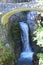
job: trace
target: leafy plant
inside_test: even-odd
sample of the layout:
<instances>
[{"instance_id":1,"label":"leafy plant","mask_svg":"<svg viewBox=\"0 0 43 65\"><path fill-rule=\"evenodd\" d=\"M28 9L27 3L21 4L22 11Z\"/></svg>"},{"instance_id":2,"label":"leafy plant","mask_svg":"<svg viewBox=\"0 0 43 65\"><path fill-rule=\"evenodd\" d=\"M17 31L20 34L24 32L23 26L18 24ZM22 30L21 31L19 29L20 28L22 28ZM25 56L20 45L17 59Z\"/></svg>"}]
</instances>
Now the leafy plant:
<instances>
[{"instance_id":1,"label":"leafy plant","mask_svg":"<svg viewBox=\"0 0 43 65\"><path fill-rule=\"evenodd\" d=\"M39 65L43 65L43 54L42 53L38 53L37 55L39 58Z\"/></svg>"},{"instance_id":2,"label":"leafy plant","mask_svg":"<svg viewBox=\"0 0 43 65\"><path fill-rule=\"evenodd\" d=\"M40 45L38 46L43 47L43 27L41 26L40 25L37 29L36 38L35 36L33 40L37 40L37 45Z\"/></svg>"},{"instance_id":3,"label":"leafy plant","mask_svg":"<svg viewBox=\"0 0 43 65\"><path fill-rule=\"evenodd\" d=\"M0 56L0 65L12 65L12 63L14 59L14 53L11 52L10 49L9 49L4 46L1 46L0 44L0 49L2 49L2 52L0 52L1 53L3 54L1 55Z\"/></svg>"}]
</instances>

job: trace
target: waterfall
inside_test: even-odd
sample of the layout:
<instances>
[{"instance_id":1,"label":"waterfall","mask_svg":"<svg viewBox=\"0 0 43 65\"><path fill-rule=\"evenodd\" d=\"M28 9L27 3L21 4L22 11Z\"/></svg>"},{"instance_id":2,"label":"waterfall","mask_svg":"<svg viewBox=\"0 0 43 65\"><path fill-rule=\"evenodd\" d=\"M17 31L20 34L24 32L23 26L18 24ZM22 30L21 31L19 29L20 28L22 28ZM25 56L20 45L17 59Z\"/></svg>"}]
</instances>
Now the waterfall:
<instances>
[{"instance_id":1,"label":"waterfall","mask_svg":"<svg viewBox=\"0 0 43 65\"><path fill-rule=\"evenodd\" d=\"M19 23L21 31L21 39L23 47L22 50L23 48L23 50L20 55L18 65L32 65L33 56L34 52L31 47L30 44L31 44L29 40L29 27L32 33L36 30L37 25L36 24L35 18L38 14L38 12L36 11L31 11L27 13L27 21L20 21ZM21 61L22 61L22 62L21 63Z\"/></svg>"},{"instance_id":2,"label":"waterfall","mask_svg":"<svg viewBox=\"0 0 43 65\"><path fill-rule=\"evenodd\" d=\"M33 55L34 53L31 48L30 46L29 37L29 29L27 24L25 23L24 22L24 21L20 22L19 23L21 30L21 38L23 47L23 51L20 55L20 59L27 59L32 60L33 59Z\"/></svg>"},{"instance_id":3,"label":"waterfall","mask_svg":"<svg viewBox=\"0 0 43 65\"><path fill-rule=\"evenodd\" d=\"M28 35L29 37L28 30L29 32L28 25L27 24L23 22L19 22L22 32L21 34L21 38L23 46L23 51L28 52L28 51L31 52L30 43L29 45L29 40Z\"/></svg>"}]
</instances>

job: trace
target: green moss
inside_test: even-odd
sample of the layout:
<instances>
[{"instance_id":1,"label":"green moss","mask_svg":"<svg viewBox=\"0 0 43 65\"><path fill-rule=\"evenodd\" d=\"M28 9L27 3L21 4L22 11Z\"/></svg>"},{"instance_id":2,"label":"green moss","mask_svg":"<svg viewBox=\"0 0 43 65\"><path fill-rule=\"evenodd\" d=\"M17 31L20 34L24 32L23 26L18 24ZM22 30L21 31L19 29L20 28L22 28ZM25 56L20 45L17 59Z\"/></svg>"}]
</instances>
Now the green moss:
<instances>
[{"instance_id":1,"label":"green moss","mask_svg":"<svg viewBox=\"0 0 43 65\"><path fill-rule=\"evenodd\" d=\"M0 50L0 54L2 53L2 55L0 57L0 65L12 65L12 61L14 60L14 53L11 52L10 49L9 49L4 46L0 46L0 49L3 49L1 50L3 51Z\"/></svg>"},{"instance_id":2,"label":"green moss","mask_svg":"<svg viewBox=\"0 0 43 65\"><path fill-rule=\"evenodd\" d=\"M20 39L20 32L19 27L17 22L14 22L12 25L12 29L11 27L13 39L17 40L18 42Z\"/></svg>"}]
</instances>

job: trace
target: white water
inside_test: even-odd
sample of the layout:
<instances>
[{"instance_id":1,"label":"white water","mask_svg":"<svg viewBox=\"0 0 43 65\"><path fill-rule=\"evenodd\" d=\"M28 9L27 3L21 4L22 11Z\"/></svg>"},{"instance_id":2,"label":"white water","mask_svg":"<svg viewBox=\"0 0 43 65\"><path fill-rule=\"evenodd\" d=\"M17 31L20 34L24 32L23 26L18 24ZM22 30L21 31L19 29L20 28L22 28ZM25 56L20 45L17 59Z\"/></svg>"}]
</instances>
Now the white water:
<instances>
[{"instance_id":1,"label":"white water","mask_svg":"<svg viewBox=\"0 0 43 65\"><path fill-rule=\"evenodd\" d=\"M29 59L33 60L31 59L33 59L33 55L34 53L31 48L30 46L29 37L29 29L27 24L25 23L24 22L24 21L20 22L19 22L21 30L22 30L21 34L21 38L23 46L23 51L20 56L20 58Z\"/></svg>"},{"instance_id":2,"label":"white water","mask_svg":"<svg viewBox=\"0 0 43 65\"><path fill-rule=\"evenodd\" d=\"M37 26L36 25L35 17L39 14L38 13L37 11L31 11L27 13L27 21L26 22L28 23L23 22L25 21L19 22L19 23L21 30L21 39L23 47L23 50L21 54L20 53L20 57L19 60L28 59L30 60L28 61L32 61L33 59L33 55L34 53L30 45L29 36L29 27L32 32L35 31Z\"/></svg>"}]
</instances>

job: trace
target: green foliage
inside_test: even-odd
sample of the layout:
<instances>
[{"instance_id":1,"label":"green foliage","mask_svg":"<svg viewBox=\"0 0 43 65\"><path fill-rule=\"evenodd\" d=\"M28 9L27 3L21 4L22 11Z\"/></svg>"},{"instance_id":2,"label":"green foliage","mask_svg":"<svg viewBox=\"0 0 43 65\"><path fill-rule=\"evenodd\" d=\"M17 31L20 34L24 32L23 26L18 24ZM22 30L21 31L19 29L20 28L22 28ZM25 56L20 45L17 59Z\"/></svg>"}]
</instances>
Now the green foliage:
<instances>
[{"instance_id":1,"label":"green foliage","mask_svg":"<svg viewBox=\"0 0 43 65\"><path fill-rule=\"evenodd\" d=\"M43 54L42 53L38 53L37 56L42 59L43 59Z\"/></svg>"},{"instance_id":2,"label":"green foliage","mask_svg":"<svg viewBox=\"0 0 43 65\"><path fill-rule=\"evenodd\" d=\"M43 54L42 53L38 53L37 55L39 58L39 65L43 65Z\"/></svg>"},{"instance_id":3,"label":"green foliage","mask_svg":"<svg viewBox=\"0 0 43 65\"><path fill-rule=\"evenodd\" d=\"M40 25L37 29L37 32L39 32L43 31L43 27L41 26Z\"/></svg>"},{"instance_id":4,"label":"green foliage","mask_svg":"<svg viewBox=\"0 0 43 65\"><path fill-rule=\"evenodd\" d=\"M43 47L43 26L42 28L41 26L37 28L37 41L38 39L37 44L38 45L40 45L38 46Z\"/></svg>"},{"instance_id":5,"label":"green foliage","mask_svg":"<svg viewBox=\"0 0 43 65\"><path fill-rule=\"evenodd\" d=\"M19 39L20 41L20 32L18 23L15 21L12 25L12 33L13 39L17 40L17 43Z\"/></svg>"},{"instance_id":6,"label":"green foliage","mask_svg":"<svg viewBox=\"0 0 43 65\"><path fill-rule=\"evenodd\" d=\"M38 46L43 47L43 27L41 26L40 25L37 29L36 37L34 37L34 41L37 40L37 45L40 45Z\"/></svg>"},{"instance_id":7,"label":"green foliage","mask_svg":"<svg viewBox=\"0 0 43 65\"><path fill-rule=\"evenodd\" d=\"M14 61L14 53L11 52L10 49L5 47L6 46L1 46L0 44L0 65L12 65L13 59Z\"/></svg>"}]
</instances>

